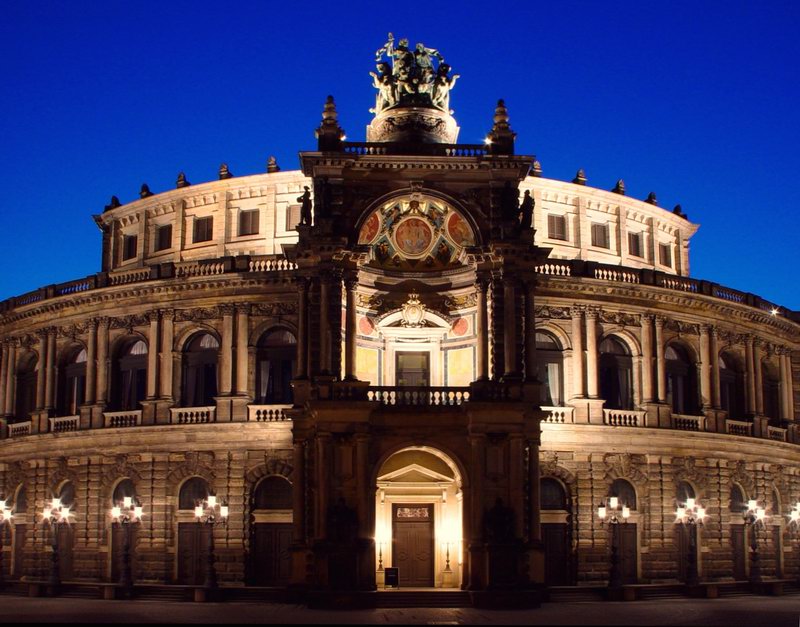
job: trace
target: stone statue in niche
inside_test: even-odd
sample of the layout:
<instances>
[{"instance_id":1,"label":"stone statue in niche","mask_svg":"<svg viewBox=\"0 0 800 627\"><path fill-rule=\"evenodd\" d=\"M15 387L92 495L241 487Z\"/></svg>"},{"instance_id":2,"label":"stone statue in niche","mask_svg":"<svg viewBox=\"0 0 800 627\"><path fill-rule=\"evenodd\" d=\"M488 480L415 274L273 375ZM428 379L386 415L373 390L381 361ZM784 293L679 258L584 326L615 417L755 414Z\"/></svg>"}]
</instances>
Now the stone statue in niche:
<instances>
[{"instance_id":1,"label":"stone statue in niche","mask_svg":"<svg viewBox=\"0 0 800 627\"><path fill-rule=\"evenodd\" d=\"M308 186L304 186L304 192L301 196L297 198L297 202L301 202L300 221L299 225L306 225L310 226L312 221L312 210L311 195Z\"/></svg>"},{"instance_id":2,"label":"stone statue in niche","mask_svg":"<svg viewBox=\"0 0 800 627\"><path fill-rule=\"evenodd\" d=\"M520 222L521 229L530 229L532 226L532 222L534 205L534 201L531 195L530 190L526 190L524 194L523 200L520 206L521 217Z\"/></svg>"}]
</instances>

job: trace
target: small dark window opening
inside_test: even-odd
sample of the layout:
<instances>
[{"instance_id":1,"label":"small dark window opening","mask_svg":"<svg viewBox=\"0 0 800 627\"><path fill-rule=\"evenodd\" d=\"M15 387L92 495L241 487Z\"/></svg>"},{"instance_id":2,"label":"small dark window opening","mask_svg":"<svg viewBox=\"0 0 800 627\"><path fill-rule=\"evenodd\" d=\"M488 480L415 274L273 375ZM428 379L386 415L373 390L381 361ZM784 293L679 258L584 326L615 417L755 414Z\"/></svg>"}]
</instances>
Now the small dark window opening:
<instances>
[{"instance_id":1,"label":"small dark window opening","mask_svg":"<svg viewBox=\"0 0 800 627\"><path fill-rule=\"evenodd\" d=\"M659 244L659 260L660 264L665 266L672 267L672 261L671 248L670 244Z\"/></svg>"},{"instance_id":2,"label":"small dark window opening","mask_svg":"<svg viewBox=\"0 0 800 627\"><path fill-rule=\"evenodd\" d=\"M138 236L134 235L127 235L123 237L123 242L122 259L123 261L135 258L137 255L138 240Z\"/></svg>"},{"instance_id":3,"label":"small dark window opening","mask_svg":"<svg viewBox=\"0 0 800 627\"><path fill-rule=\"evenodd\" d=\"M155 252L166 250L172 248L172 227L171 223L166 225L158 226L156 229L156 243Z\"/></svg>"},{"instance_id":4,"label":"small dark window opening","mask_svg":"<svg viewBox=\"0 0 800 627\"><path fill-rule=\"evenodd\" d=\"M197 504L207 498L209 494L209 489L207 481L201 477L192 477L185 482L180 489L179 498L179 510L193 510Z\"/></svg>"},{"instance_id":5,"label":"small dark window opening","mask_svg":"<svg viewBox=\"0 0 800 627\"><path fill-rule=\"evenodd\" d=\"M608 226L605 224L591 224L591 242L593 246L603 248L609 248L609 241Z\"/></svg>"},{"instance_id":6,"label":"small dark window opening","mask_svg":"<svg viewBox=\"0 0 800 627\"><path fill-rule=\"evenodd\" d=\"M210 217L196 218L194 222L193 243L209 241L212 239L213 223L213 217L209 216Z\"/></svg>"},{"instance_id":7,"label":"small dark window opening","mask_svg":"<svg viewBox=\"0 0 800 627\"><path fill-rule=\"evenodd\" d=\"M258 510L285 510L292 509L293 505L292 500L292 487L290 482L282 476L270 476L262 480L257 487L253 499L253 509Z\"/></svg>"},{"instance_id":8,"label":"small dark window opening","mask_svg":"<svg viewBox=\"0 0 800 627\"><path fill-rule=\"evenodd\" d=\"M548 238L553 239L562 240L566 241L567 239L566 217L559 215L548 215Z\"/></svg>"},{"instance_id":9,"label":"small dark window opening","mask_svg":"<svg viewBox=\"0 0 800 627\"><path fill-rule=\"evenodd\" d=\"M642 252L642 233L628 233L628 241L629 255L637 257L643 257Z\"/></svg>"},{"instance_id":10,"label":"small dark window opening","mask_svg":"<svg viewBox=\"0 0 800 627\"><path fill-rule=\"evenodd\" d=\"M239 236L252 235L258 234L259 230L259 210L253 210L241 211L239 215Z\"/></svg>"},{"instance_id":11,"label":"small dark window opening","mask_svg":"<svg viewBox=\"0 0 800 627\"><path fill-rule=\"evenodd\" d=\"M292 205L287 208L286 213L286 225L285 230L290 231L295 230L300 221L301 205Z\"/></svg>"}]
</instances>

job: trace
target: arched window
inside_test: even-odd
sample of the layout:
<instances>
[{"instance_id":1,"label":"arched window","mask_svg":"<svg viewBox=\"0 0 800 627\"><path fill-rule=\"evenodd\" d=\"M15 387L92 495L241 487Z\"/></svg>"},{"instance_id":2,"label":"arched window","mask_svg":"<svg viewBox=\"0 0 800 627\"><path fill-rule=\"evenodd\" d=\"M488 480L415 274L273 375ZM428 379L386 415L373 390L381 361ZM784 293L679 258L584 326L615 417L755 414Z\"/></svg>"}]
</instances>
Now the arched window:
<instances>
[{"instance_id":1,"label":"arched window","mask_svg":"<svg viewBox=\"0 0 800 627\"><path fill-rule=\"evenodd\" d=\"M695 492L692 486L687 482L683 481L678 484L676 492L676 500L678 504L682 506L686 504L686 503L689 498L695 498Z\"/></svg>"},{"instance_id":2,"label":"arched window","mask_svg":"<svg viewBox=\"0 0 800 627\"><path fill-rule=\"evenodd\" d=\"M17 489L13 505L13 512L16 514L21 514L27 512L27 492L24 484Z\"/></svg>"},{"instance_id":3,"label":"arched window","mask_svg":"<svg viewBox=\"0 0 800 627\"><path fill-rule=\"evenodd\" d=\"M720 404L722 409L728 412L728 417L734 419L743 418L745 413L744 400L744 373L739 360L731 353L725 353L720 356L718 361L720 385Z\"/></svg>"},{"instance_id":4,"label":"arched window","mask_svg":"<svg viewBox=\"0 0 800 627\"><path fill-rule=\"evenodd\" d=\"M771 492L770 513L774 516L780 516L781 512L781 501L779 492L775 488Z\"/></svg>"},{"instance_id":5,"label":"arched window","mask_svg":"<svg viewBox=\"0 0 800 627\"><path fill-rule=\"evenodd\" d=\"M76 509L75 486L71 481L66 481L60 488L58 492L58 497L62 505L68 507L73 511Z\"/></svg>"},{"instance_id":6,"label":"arched window","mask_svg":"<svg viewBox=\"0 0 800 627\"><path fill-rule=\"evenodd\" d=\"M183 483L180 490L179 497L179 510L193 510L198 502L202 501L208 497L209 493L209 487L207 481L201 477L192 477Z\"/></svg>"},{"instance_id":7,"label":"arched window","mask_svg":"<svg viewBox=\"0 0 800 627\"><path fill-rule=\"evenodd\" d=\"M287 404L292 402L291 381L295 370L296 352L296 337L286 329L274 329L263 334L257 343L256 384L255 404Z\"/></svg>"},{"instance_id":8,"label":"arched window","mask_svg":"<svg viewBox=\"0 0 800 627\"><path fill-rule=\"evenodd\" d=\"M277 476L273 475L263 479L258 483L253 496L253 510L287 510L292 509L292 487L290 482L282 476Z\"/></svg>"},{"instance_id":9,"label":"arched window","mask_svg":"<svg viewBox=\"0 0 800 627\"><path fill-rule=\"evenodd\" d=\"M78 415L80 406L85 402L85 393L87 358L87 351L83 348L78 346L68 351L59 369L58 378L57 415L62 416Z\"/></svg>"},{"instance_id":10,"label":"arched window","mask_svg":"<svg viewBox=\"0 0 800 627\"><path fill-rule=\"evenodd\" d=\"M762 385L763 413L770 419L770 423L774 426L779 426L781 417L780 402L780 383L779 374L776 369L765 359L762 363Z\"/></svg>"},{"instance_id":11,"label":"arched window","mask_svg":"<svg viewBox=\"0 0 800 627\"><path fill-rule=\"evenodd\" d=\"M112 385L110 401L111 408L119 411L139 409L141 401L146 397L147 359L148 348L144 341L136 337L131 337L124 341L118 348L117 355L114 360L112 372Z\"/></svg>"},{"instance_id":12,"label":"arched window","mask_svg":"<svg viewBox=\"0 0 800 627\"><path fill-rule=\"evenodd\" d=\"M129 497L133 499L136 496L134 483L131 479L127 478L119 482L115 488L112 497L112 504L116 504L124 500L125 497Z\"/></svg>"},{"instance_id":13,"label":"arched window","mask_svg":"<svg viewBox=\"0 0 800 627\"><path fill-rule=\"evenodd\" d=\"M215 336L208 333L197 333L186 344L183 357L183 397L182 402L184 407L201 407L214 405L214 398L217 394L217 369L219 350L219 343Z\"/></svg>"},{"instance_id":14,"label":"arched window","mask_svg":"<svg viewBox=\"0 0 800 627\"><path fill-rule=\"evenodd\" d=\"M733 484L730 489L729 502L729 512L734 513L741 514L747 509L745 496L740 486Z\"/></svg>"},{"instance_id":15,"label":"arched window","mask_svg":"<svg viewBox=\"0 0 800 627\"><path fill-rule=\"evenodd\" d=\"M559 407L563 405L563 355L560 344L554 336L549 333L536 331L536 350L538 377L541 384L541 405Z\"/></svg>"},{"instance_id":16,"label":"arched window","mask_svg":"<svg viewBox=\"0 0 800 627\"><path fill-rule=\"evenodd\" d=\"M562 484L556 479L549 477L545 477L540 480L540 506L541 510L568 510L568 503L567 494Z\"/></svg>"},{"instance_id":17,"label":"arched window","mask_svg":"<svg viewBox=\"0 0 800 627\"><path fill-rule=\"evenodd\" d=\"M618 497L621 506L626 506L633 510L637 510L637 503L636 492L632 484L628 481L624 479L617 479L613 481L610 490L610 495Z\"/></svg>"},{"instance_id":18,"label":"arched window","mask_svg":"<svg viewBox=\"0 0 800 627\"><path fill-rule=\"evenodd\" d=\"M665 351L667 383L666 400L671 406L673 412L677 414L687 414L692 415L698 413L697 376L697 370L694 363L690 359L686 351L683 347L676 345L668 345Z\"/></svg>"},{"instance_id":19,"label":"arched window","mask_svg":"<svg viewBox=\"0 0 800 627\"><path fill-rule=\"evenodd\" d=\"M633 409L632 358L626 345L616 338L607 336L601 343L599 347L600 356L599 363L600 393L605 402L604 407L608 409Z\"/></svg>"},{"instance_id":20,"label":"arched window","mask_svg":"<svg viewBox=\"0 0 800 627\"><path fill-rule=\"evenodd\" d=\"M15 414L16 419L20 421L25 421L30 420L30 415L36 408L37 380L37 373L39 366L38 359L35 353L29 352L20 357L18 364L16 375L16 391Z\"/></svg>"}]
</instances>

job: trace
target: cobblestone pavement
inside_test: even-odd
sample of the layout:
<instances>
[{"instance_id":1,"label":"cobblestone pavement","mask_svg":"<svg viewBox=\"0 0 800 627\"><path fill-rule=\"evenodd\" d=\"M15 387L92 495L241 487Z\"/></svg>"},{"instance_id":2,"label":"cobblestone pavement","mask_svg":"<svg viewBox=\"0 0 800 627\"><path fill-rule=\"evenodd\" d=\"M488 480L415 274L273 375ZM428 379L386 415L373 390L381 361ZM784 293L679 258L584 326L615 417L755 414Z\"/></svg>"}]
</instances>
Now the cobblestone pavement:
<instances>
[{"instance_id":1,"label":"cobblestone pavement","mask_svg":"<svg viewBox=\"0 0 800 627\"><path fill-rule=\"evenodd\" d=\"M755 596L710 600L675 599L627 603L599 602L546 603L540 609L496 611L467 608L442 608L350 610L311 610L299 605L237 602L203 604L138 600L134 601L112 601L66 598L35 598L4 596L0 601L0 622L141 623L176 623L353 624L439 624L610 625L672 625L725 626L745 624L749 627L798 627L800 623L800 595L779 597L759 597Z\"/></svg>"}]
</instances>

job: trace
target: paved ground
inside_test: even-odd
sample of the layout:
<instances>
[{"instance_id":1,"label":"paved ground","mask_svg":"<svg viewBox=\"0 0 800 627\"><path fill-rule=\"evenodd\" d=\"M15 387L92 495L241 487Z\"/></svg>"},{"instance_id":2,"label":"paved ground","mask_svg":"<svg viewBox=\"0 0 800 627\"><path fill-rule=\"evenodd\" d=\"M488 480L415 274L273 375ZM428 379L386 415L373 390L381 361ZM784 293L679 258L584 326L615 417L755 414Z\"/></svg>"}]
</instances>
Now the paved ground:
<instances>
[{"instance_id":1,"label":"paved ground","mask_svg":"<svg viewBox=\"0 0 800 627\"><path fill-rule=\"evenodd\" d=\"M472 609L384 609L341 611L310 610L298 605L236 602L206 604L150 601L111 601L64 598L35 598L3 596L0 602L0 622L141 623L189 623L346 624L430 624L621 625L738 626L798 627L800 623L800 595L780 597L761 597L753 596L711 600L673 599L657 601L547 603L537 610L495 611Z\"/></svg>"}]
</instances>

